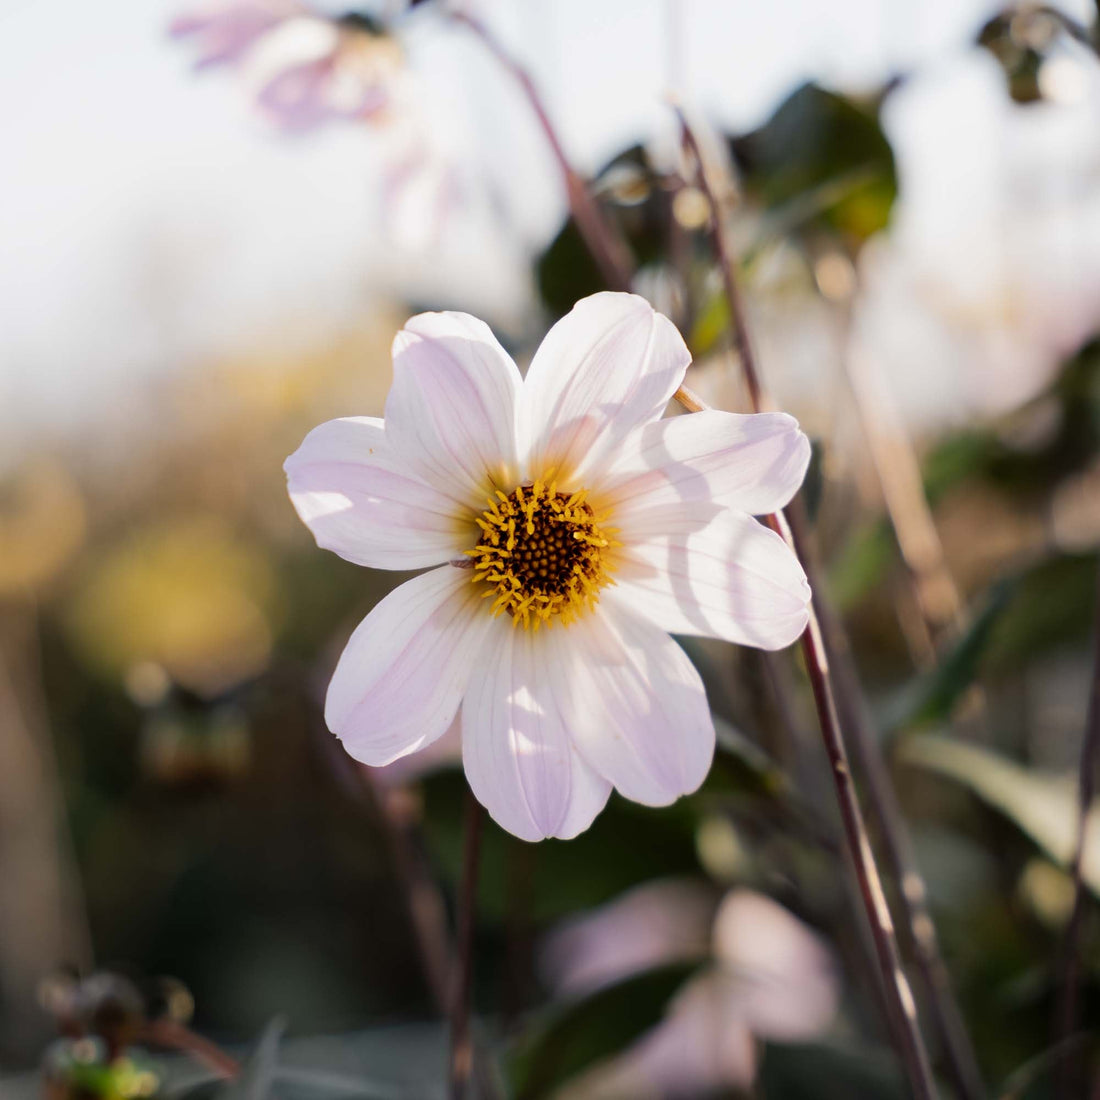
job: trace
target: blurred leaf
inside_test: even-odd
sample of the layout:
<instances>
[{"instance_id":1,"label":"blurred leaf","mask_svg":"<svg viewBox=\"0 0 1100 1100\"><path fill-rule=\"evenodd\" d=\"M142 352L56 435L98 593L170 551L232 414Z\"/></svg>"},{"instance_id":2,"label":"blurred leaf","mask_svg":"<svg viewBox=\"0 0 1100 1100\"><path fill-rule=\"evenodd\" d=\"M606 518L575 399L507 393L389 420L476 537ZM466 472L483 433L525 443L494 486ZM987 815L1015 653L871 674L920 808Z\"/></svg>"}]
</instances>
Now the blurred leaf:
<instances>
[{"instance_id":1,"label":"blurred leaf","mask_svg":"<svg viewBox=\"0 0 1100 1100\"><path fill-rule=\"evenodd\" d=\"M567 1080L600 1061L622 1051L661 1020L667 1003L697 968L697 963L676 963L654 969L599 990L583 999L550 1011L545 1019L521 1043L510 1059L510 1074L518 1100L534 1100L549 1095Z\"/></svg>"},{"instance_id":2,"label":"blurred leaf","mask_svg":"<svg viewBox=\"0 0 1100 1100\"><path fill-rule=\"evenodd\" d=\"M1087 635L1092 623L1100 558L1096 554L1084 555L1059 555L1037 564L1022 574L1015 586L1012 598L990 636L986 665L990 674L1005 675L1047 650L1068 644Z\"/></svg>"},{"instance_id":3,"label":"blurred leaf","mask_svg":"<svg viewBox=\"0 0 1100 1100\"><path fill-rule=\"evenodd\" d=\"M1045 774L1030 770L988 749L938 736L923 735L905 739L899 746L898 757L906 763L932 771L960 782L1014 823L1057 863L1067 867L1073 854L1077 821L1076 782L1073 776ZM1100 813L1099 809L1089 813L1083 878L1093 893L1100 895Z\"/></svg>"},{"instance_id":4,"label":"blurred leaf","mask_svg":"<svg viewBox=\"0 0 1100 1100\"><path fill-rule=\"evenodd\" d=\"M240 1076L226 1087L223 1093L225 1100L267 1100L271 1086L277 1074L280 1045L286 1028L286 1021L281 1017L275 1017L266 1026L253 1052L242 1067Z\"/></svg>"},{"instance_id":5,"label":"blurred leaf","mask_svg":"<svg viewBox=\"0 0 1100 1100\"><path fill-rule=\"evenodd\" d=\"M660 182L643 146L633 145L623 150L602 167L592 182L591 190L608 220L614 224L627 243L636 266L640 268L661 258L667 245L670 210L670 195ZM580 298L608 288L573 220L569 218L536 263L536 277L541 299L555 317L564 316Z\"/></svg>"},{"instance_id":6,"label":"blurred leaf","mask_svg":"<svg viewBox=\"0 0 1100 1100\"><path fill-rule=\"evenodd\" d=\"M974 682L996 625L1008 606L1016 586L1015 580L1003 580L991 588L979 613L973 618L965 632L941 658L934 669L919 676L907 686L889 707L883 724L889 730L946 720L960 698Z\"/></svg>"},{"instance_id":7,"label":"blurred leaf","mask_svg":"<svg viewBox=\"0 0 1100 1100\"><path fill-rule=\"evenodd\" d=\"M541 298L554 316L559 317L568 312L576 301L606 288L600 273L571 217L536 262L536 278Z\"/></svg>"},{"instance_id":8,"label":"blurred leaf","mask_svg":"<svg viewBox=\"0 0 1100 1100\"><path fill-rule=\"evenodd\" d=\"M897 189L893 152L873 110L864 108L848 99L809 83L792 92L762 128L734 142L734 152L743 169L746 187L771 211L787 207L797 221L841 233L856 245L887 225Z\"/></svg>"},{"instance_id":9,"label":"blurred leaf","mask_svg":"<svg viewBox=\"0 0 1100 1100\"><path fill-rule=\"evenodd\" d=\"M703 791L720 787L727 791L731 786L757 794L775 795L786 790L788 782L782 770L773 758L742 732L716 716L715 723L718 752L704 786Z\"/></svg>"},{"instance_id":10,"label":"blurred leaf","mask_svg":"<svg viewBox=\"0 0 1100 1100\"><path fill-rule=\"evenodd\" d=\"M886 1052L849 1050L829 1045L793 1045L769 1043L765 1047L759 1082L760 1093L770 1100L853 1100L903 1100L909 1093L892 1057Z\"/></svg>"},{"instance_id":11,"label":"blurred leaf","mask_svg":"<svg viewBox=\"0 0 1100 1100\"><path fill-rule=\"evenodd\" d=\"M590 829L571 841L547 840L533 846L514 838L489 821L484 832L478 897L479 917L483 924L502 921L521 904L531 919L542 923L605 902L635 884L658 877L698 872L695 850L696 813L689 799L659 810L641 807L615 795ZM423 783L426 811L425 830L433 853L452 882L456 881L460 864L465 781L459 771L431 775Z\"/></svg>"},{"instance_id":12,"label":"blurred leaf","mask_svg":"<svg viewBox=\"0 0 1100 1100\"><path fill-rule=\"evenodd\" d=\"M883 519L876 519L857 527L829 568L829 589L839 610L844 611L856 605L882 582L889 568L897 559L896 541L889 523Z\"/></svg>"}]
</instances>

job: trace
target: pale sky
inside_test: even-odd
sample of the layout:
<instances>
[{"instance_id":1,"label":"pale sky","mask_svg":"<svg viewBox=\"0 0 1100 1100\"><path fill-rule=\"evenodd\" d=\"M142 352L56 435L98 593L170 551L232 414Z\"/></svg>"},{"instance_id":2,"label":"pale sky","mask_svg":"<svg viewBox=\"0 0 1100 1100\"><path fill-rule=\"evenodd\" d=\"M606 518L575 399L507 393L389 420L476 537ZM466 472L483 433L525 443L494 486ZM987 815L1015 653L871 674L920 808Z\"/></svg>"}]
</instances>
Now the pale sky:
<instances>
[{"instance_id":1,"label":"pale sky","mask_svg":"<svg viewBox=\"0 0 1100 1100\"><path fill-rule=\"evenodd\" d=\"M521 315L531 293L516 241L533 247L551 235L563 211L558 180L522 101L478 44L419 11L409 30L411 60L453 141L474 150L474 165L491 181L495 207L477 212L464 232L417 258L398 257L380 233L376 202L378 149L369 130L336 126L308 138L281 138L255 117L232 73L192 73L190 49L166 40L165 27L179 0L0 1L0 126L9 150L0 179L0 424L9 451L44 426L66 425L123 400L141 374L193 364L273 329L347 324L380 295L403 291L411 299L469 309L505 326ZM667 119L662 100L670 86L721 125L741 130L759 124L792 87L810 77L842 90L872 87L896 70L932 66L958 52L996 4L979 0L937 0L920 4L882 0L771 0L767 4L715 0L488 0L474 4L529 63L579 167L590 170L629 141L650 137Z\"/></svg>"}]
</instances>

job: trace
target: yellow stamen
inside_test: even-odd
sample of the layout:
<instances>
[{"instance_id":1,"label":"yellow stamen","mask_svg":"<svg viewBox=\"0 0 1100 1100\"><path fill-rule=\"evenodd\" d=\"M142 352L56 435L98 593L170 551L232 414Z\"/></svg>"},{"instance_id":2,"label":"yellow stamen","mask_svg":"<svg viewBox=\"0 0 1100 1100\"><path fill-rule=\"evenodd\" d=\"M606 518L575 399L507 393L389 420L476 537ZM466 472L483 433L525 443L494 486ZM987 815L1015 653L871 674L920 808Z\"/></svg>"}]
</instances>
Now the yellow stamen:
<instances>
[{"instance_id":1,"label":"yellow stamen","mask_svg":"<svg viewBox=\"0 0 1100 1100\"><path fill-rule=\"evenodd\" d=\"M588 490L581 489L569 494L558 491L553 469L529 484L517 486L509 496L498 490L476 522L482 538L475 549L464 552L474 559L472 583L485 586L484 597L494 599L490 609L495 616L507 612L516 626L533 629L559 621L567 625L597 604L600 588L613 583L608 549L619 544L612 537L616 530L602 525L608 516L607 512L596 514L587 502Z\"/></svg>"}]
</instances>

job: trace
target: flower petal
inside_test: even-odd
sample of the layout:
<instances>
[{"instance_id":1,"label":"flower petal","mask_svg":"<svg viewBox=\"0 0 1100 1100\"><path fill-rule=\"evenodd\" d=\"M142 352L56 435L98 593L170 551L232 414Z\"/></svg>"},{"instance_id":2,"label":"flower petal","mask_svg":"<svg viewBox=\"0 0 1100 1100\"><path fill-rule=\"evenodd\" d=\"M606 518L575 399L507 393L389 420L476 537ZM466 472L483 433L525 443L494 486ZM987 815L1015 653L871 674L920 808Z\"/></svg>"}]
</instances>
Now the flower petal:
<instances>
[{"instance_id":1,"label":"flower petal","mask_svg":"<svg viewBox=\"0 0 1100 1100\"><path fill-rule=\"evenodd\" d=\"M717 913L714 926L714 953L723 969L727 997L732 999L743 1019L757 1036L782 1042L808 1041L824 1032L836 1016L841 991L835 961L824 941L809 927L773 899L753 891L738 889L727 894Z\"/></svg>"},{"instance_id":2,"label":"flower petal","mask_svg":"<svg viewBox=\"0 0 1100 1100\"><path fill-rule=\"evenodd\" d=\"M667 418L648 425L631 437L603 489L610 503L614 503L617 512L687 501L707 501L751 515L764 515L786 506L803 481L810 457L810 444L794 418L784 413L739 414L710 410L694 414Z\"/></svg>"},{"instance_id":3,"label":"flower petal","mask_svg":"<svg viewBox=\"0 0 1100 1100\"><path fill-rule=\"evenodd\" d=\"M685 653L667 634L624 608L602 599L598 609L562 630L549 631L558 651L555 665L570 668L570 691L563 695L573 740L583 757L627 798L648 805L665 805L698 788L707 774L713 756L715 733L702 681Z\"/></svg>"},{"instance_id":4,"label":"flower petal","mask_svg":"<svg viewBox=\"0 0 1100 1100\"><path fill-rule=\"evenodd\" d=\"M515 629L507 616L494 619L494 636L472 678L462 711L464 767L472 791L500 826L524 840L533 841L553 836L569 839L586 829L606 803L611 784L597 775L580 757L572 745L560 705L570 688L564 670L553 665L547 632Z\"/></svg>"},{"instance_id":5,"label":"flower petal","mask_svg":"<svg viewBox=\"0 0 1100 1100\"><path fill-rule=\"evenodd\" d=\"M453 501L396 466L381 419L362 417L332 420L315 428L284 464L292 503L321 546L356 564L383 569L418 569L457 557L470 539Z\"/></svg>"},{"instance_id":6,"label":"flower petal","mask_svg":"<svg viewBox=\"0 0 1100 1100\"><path fill-rule=\"evenodd\" d=\"M659 417L683 379L691 355L674 325L639 296L608 292L586 297L552 327L534 356L524 384L524 426L529 435L528 474L534 478L554 466L561 481L579 480L605 462L629 432Z\"/></svg>"},{"instance_id":7,"label":"flower petal","mask_svg":"<svg viewBox=\"0 0 1100 1100\"><path fill-rule=\"evenodd\" d=\"M445 566L408 580L380 602L352 634L330 682L325 707L325 721L352 757L367 765L382 766L437 740L446 730L456 713L491 621L466 570Z\"/></svg>"},{"instance_id":8,"label":"flower petal","mask_svg":"<svg viewBox=\"0 0 1100 1100\"><path fill-rule=\"evenodd\" d=\"M615 576L618 585L605 598L624 602L664 630L679 634L709 636L770 650L784 648L799 637L807 625L810 589L799 561L783 539L747 515L704 504L649 509L625 522L620 536L624 544Z\"/></svg>"},{"instance_id":9,"label":"flower petal","mask_svg":"<svg viewBox=\"0 0 1100 1100\"><path fill-rule=\"evenodd\" d=\"M414 475L461 504L481 511L495 484L511 486L517 481L516 407L522 381L517 367L483 322L465 313L424 313L410 319L394 340L394 381L385 405L386 433L396 456Z\"/></svg>"}]
</instances>

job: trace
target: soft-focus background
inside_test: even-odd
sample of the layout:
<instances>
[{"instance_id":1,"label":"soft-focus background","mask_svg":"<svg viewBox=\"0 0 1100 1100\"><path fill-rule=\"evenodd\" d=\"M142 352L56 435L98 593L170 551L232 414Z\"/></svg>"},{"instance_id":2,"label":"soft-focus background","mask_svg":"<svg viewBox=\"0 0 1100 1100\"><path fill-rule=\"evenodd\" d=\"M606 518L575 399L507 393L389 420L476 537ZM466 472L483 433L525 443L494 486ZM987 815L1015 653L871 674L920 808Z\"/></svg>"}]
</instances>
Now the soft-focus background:
<instances>
[{"instance_id":1,"label":"soft-focus background","mask_svg":"<svg viewBox=\"0 0 1100 1100\"><path fill-rule=\"evenodd\" d=\"M0 1068L13 1074L39 1064L75 987L63 974L108 969L222 1044L247 1052L273 1017L286 1017L288 1057L408 1083L409 1096L441 1095L440 959L423 946L447 926L460 850L462 780L453 755L367 777L345 758L319 716L327 676L350 629L401 577L364 571L316 549L287 502L281 464L311 426L336 414L382 414L393 334L413 311L452 307L484 316L523 366L549 322L601 283L568 219L563 182L525 98L483 44L435 3L365 5L351 22L390 102L361 119L315 116L272 100L270 80L305 46L288 33L205 68L201 38L168 32L187 0L4 0L0 12L0 678ZM689 110L737 187L731 214L763 373L775 405L797 415L816 445L807 492L832 598L843 614L912 831L949 964L987 1081L1018 1096L1048 1096L1058 951L1070 907L1074 780L1089 691L1100 516L1100 72L1091 4L1001 6L982 2L635 0L484 0L471 6L534 77L570 157L634 247L640 290L677 321L696 356L688 384L721 408L746 408L698 192L684 183L670 94ZM488 828L479 911L477 1004L522 1095L625 1096L693 1095L900 1097L800 662L688 641L722 725L720 759L702 792L662 812L614 801L586 836L532 847ZM1086 937L1083 1030L1100 1024L1100 950ZM1100 850L1084 876L1100 892Z\"/></svg>"}]
</instances>

